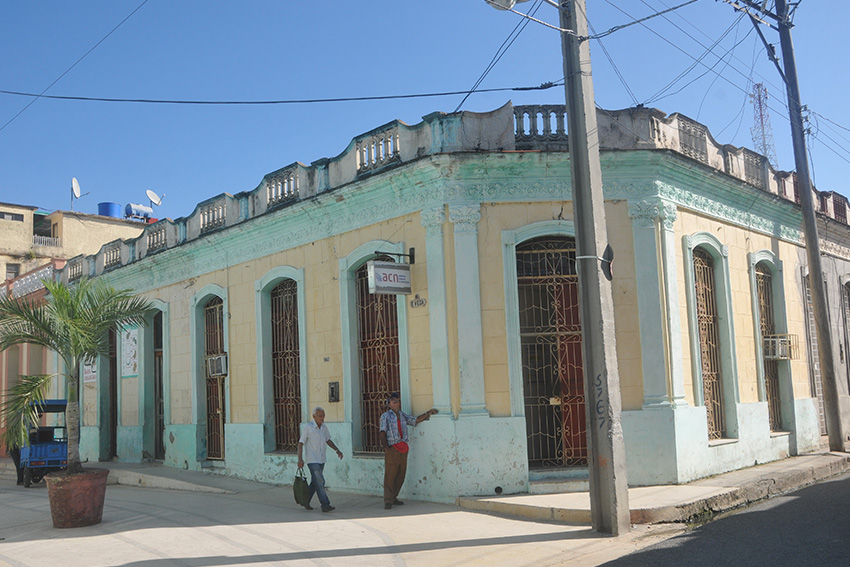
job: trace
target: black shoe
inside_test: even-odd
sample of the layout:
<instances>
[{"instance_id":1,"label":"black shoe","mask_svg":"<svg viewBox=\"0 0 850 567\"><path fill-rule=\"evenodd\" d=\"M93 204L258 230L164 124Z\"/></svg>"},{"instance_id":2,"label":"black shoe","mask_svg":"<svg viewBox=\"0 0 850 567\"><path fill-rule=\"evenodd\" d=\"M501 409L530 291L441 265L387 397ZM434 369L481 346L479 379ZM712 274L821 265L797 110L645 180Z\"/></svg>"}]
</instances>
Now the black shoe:
<instances>
[{"instance_id":1,"label":"black shoe","mask_svg":"<svg viewBox=\"0 0 850 567\"><path fill-rule=\"evenodd\" d=\"M392 504L395 505L402 505L405 503L397 499L395 499Z\"/></svg>"},{"instance_id":2,"label":"black shoe","mask_svg":"<svg viewBox=\"0 0 850 567\"><path fill-rule=\"evenodd\" d=\"M336 509L332 506L329 506L325 508L322 508L322 512L330 512Z\"/></svg>"},{"instance_id":3,"label":"black shoe","mask_svg":"<svg viewBox=\"0 0 850 567\"><path fill-rule=\"evenodd\" d=\"M17 483L18 486L23 485L23 480L18 480Z\"/></svg>"},{"instance_id":4,"label":"black shoe","mask_svg":"<svg viewBox=\"0 0 850 567\"><path fill-rule=\"evenodd\" d=\"M393 508L391 503L385 503L384 505L384 509L388 510Z\"/></svg>"},{"instance_id":5,"label":"black shoe","mask_svg":"<svg viewBox=\"0 0 850 567\"><path fill-rule=\"evenodd\" d=\"M309 505L304 505L304 508L307 510L313 510L313 508L308 504Z\"/></svg>"}]
</instances>

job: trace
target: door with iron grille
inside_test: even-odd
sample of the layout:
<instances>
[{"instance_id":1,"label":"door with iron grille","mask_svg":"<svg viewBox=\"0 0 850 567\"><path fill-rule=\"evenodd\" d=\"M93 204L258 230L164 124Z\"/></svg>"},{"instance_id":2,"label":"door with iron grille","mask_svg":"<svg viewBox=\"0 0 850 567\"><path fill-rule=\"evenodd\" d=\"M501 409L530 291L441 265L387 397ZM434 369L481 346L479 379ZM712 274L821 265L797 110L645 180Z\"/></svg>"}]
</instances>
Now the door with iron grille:
<instances>
[{"instance_id":1,"label":"door with iron grille","mask_svg":"<svg viewBox=\"0 0 850 567\"><path fill-rule=\"evenodd\" d=\"M163 371L163 319L162 312L159 312L155 315L153 324L154 342L154 397L153 401L154 409L154 425L155 429L154 438L154 458L158 460L164 460L165 456L165 447L164 443L165 429L164 404Z\"/></svg>"},{"instance_id":2,"label":"door with iron grille","mask_svg":"<svg viewBox=\"0 0 850 567\"><path fill-rule=\"evenodd\" d=\"M206 391L206 413L207 429L206 433L207 449L207 458L213 460L220 460L224 458L225 433L224 427L225 421L225 375L214 374L212 370L216 366L206 363L210 359L224 354L223 303L222 298L216 297L207 302L204 310L205 330L205 354L204 367Z\"/></svg>"},{"instance_id":3,"label":"door with iron grille","mask_svg":"<svg viewBox=\"0 0 850 567\"><path fill-rule=\"evenodd\" d=\"M518 244L516 251L524 405L528 442L529 468L536 469L587 465L587 448L581 326L580 322L578 282L575 261L575 242L572 238L549 236Z\"/></svg>"},{"instance_id":4,"label":"door with iron grille","mask_svg":"<svg viewBox=\"0 0 850 567\"><path fill-rule=\"evenodd\" d=\"M756 266L755 271L758 299L761 337L776 334L774 311L772 279L772 273L768 267L761 263ZM771 431L782 431L781 401L779 391L779 365L777 360L764 358L763 362L765 389L767 398L769 415L769 423Z\"/></svg>"},{"instance_id":5,"label":"door with iron grille","mask_svg":"<svg viewBox=\"0 0 850 567\"><path fill-rule=\"evenodd\" d=\"M698 331L699 335L703 391L708 423L708 435L710 440L724 438L725 428L721 365L720 361L719 322L717 306L714 261L710 254L699 247L693 250Z\"/></svg>"},{"instance_id":6,"label":"door with iron grille","mask_svg":"<svg viewBox=\"0 0 850 567\"><path fill-rule=\"evenodd\" d=\"M298 325L297 282L287 278L271 290L270 296L271 302L272 363L275 419L275 444L278 451L293 452L297 451L301 418L300 358Z\"/></svg>"},{"instance_id":7,"label":"door with iron grille","mask_svg":"<svg viewBox=\"0 0 850 567\"><path fill-rule=\"evenodd\" d=\"M361 444L358 450L365 452L381 452L379 432L379 422L381 414L386 410L386 400L390 393L400 391L400 361L397 304L395 295L369 293L367 270L367 265L363 266L357 270L355 279L358 333L360 394ZM377 257L376 261L393 261L388 257Z\"/></svg>"}]
</instances>

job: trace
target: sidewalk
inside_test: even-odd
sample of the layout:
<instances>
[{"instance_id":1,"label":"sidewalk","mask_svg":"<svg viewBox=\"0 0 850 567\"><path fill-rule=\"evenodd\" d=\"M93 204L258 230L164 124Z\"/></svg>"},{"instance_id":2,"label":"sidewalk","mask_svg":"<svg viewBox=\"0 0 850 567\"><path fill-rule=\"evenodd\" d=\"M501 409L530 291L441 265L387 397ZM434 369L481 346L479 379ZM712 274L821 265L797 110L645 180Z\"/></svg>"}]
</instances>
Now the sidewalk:
<instances>
[{"instance_id":1,"label":"sidewalk","mask_svg":"<svg viewBox=\"0 0 850 567\"><path fill-rule=\"evenodd\" d=\"M797 489L846 472L850 469L850 453L818 453L803 455L727 473L681 485L670 485L630 488L628 492L632 524L648 524L698 521L713 514L733 509L779 494ZM457 500L460 507L515 517L575 524L590 524L590 501L588 492L505 496L476 498L462 497Z\"/></svg>"},{"instance_id":2,"label":"sidewalk","mask_svg":"<svg viewBox=\"0 0 850 567\"><path fill-rule=\"evenodd\" d=\"M629 502L632 524L649 524L699 521L714 514L743 506L779 494L797 489L846 472L850 470L850 454L825 452L803 455L727 473L685 484L629 488ZM587 525L591 524L589 494L585 492L551 494L525 494L494 497L458 497L457 504L460 508L508 517L568 524ZM155 463L132 463L104 462L93 466L110 469L109 484L223 494L234 494L252 490L258 483L215 474L182 470ZM0 459L0 469L14 470L11 458Z\"/></svg>"}]
</instances>

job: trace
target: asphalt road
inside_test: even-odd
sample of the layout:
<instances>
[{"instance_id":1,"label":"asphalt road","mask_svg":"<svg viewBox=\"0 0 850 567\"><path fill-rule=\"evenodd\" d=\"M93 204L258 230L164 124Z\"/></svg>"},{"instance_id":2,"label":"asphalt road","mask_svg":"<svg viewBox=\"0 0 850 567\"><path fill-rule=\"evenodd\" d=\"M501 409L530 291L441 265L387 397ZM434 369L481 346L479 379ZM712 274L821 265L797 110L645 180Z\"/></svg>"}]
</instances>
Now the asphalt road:
<instances>
[{"instance_id":1,"label":"asphalt road","mask_svg":"<svg viewBox=\"0 0 850 567\"><path fill-rule=\"evenodd\" d=\"M846 474L757 504L743 510L732 513L673 538L604 564L606 567L729 566L850 566L850 475Z\"/></svg>"}]
</instances>

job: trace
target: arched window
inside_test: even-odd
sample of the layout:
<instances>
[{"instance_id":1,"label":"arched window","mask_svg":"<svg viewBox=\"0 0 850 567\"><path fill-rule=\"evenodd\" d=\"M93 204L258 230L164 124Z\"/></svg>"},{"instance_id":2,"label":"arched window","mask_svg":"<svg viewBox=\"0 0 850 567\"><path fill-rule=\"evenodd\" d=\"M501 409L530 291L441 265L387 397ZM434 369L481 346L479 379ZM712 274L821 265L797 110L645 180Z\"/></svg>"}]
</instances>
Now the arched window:
<instances>
[{"instance_id":1,"label":"arched window","mask_svg":"<svg viewBox=\"0 0 850 567\"><path fill-rule=\"evenodd\" d=\"M770 268L763 261L755 266L756 285L758 300L759 328L762 337L776 335L775 309L773 291L773 274ZM768 406L769 423L771 431L779 431L783 429L782 424L781 400L779 378L779 362L775 359L764 358L763 363L763 371L766 399Z\"/></svg>"},{"instance_id":2,"label":"arched window","mask_svg":"<svg viewBox=\"0 0 850 567\"><path fill-rule=\"evenodd\" d=\"M721 362L719 314L717 306L715 269L713 257L701 247L693 249L693 262L695 281L696 307L702 377L702 388L707 415L709 440L719 439L726 436L723 396L723 382Z\"/></svg>"},{"instance_id":3,"label":"arched window","mask_svg":"<svg viewBox=\"0 0 850 567\"><path fill-rule=\"evenodd\" d=\"M357 342L359 366L359 393L361 437L360 451L369 452L380 452L379 423L380 416L385 410L385 402L390 393L400 391L400 365L399 330L396 295L369 294L367 264L363 264L355 273L357 328ZM394 261L389 257L380 256L374 259L380 261Z\"/></svg>"},{"instance_id":4,"label":"arched window","mask_svg":"<svg viewBox=\"0 0 850 567\"><path fill-rule=\"evenodd\" d=\"M274 413L275 449L280 451L293 452L297 450L301 417L301 387L298 294L297 281L290 279L284 279L272 289L270 294L271 314L271 347Z\"/></svg>"},{"instance_id":5,"label":"arched window","mask_svg":"<svg viewBox=\"0 0 850 567\"><path fill-rule=\"evenodd\" d=\"M204 307L204 371L206 391L206 414L207 428L206 435L207 459L224 460L224 445L225 433L224 426L226 421L225 408L225 374L218 371L213 361L225 353L224 338L223 300L219 297L212 297Z\"/></svg>"}]
</instances>

